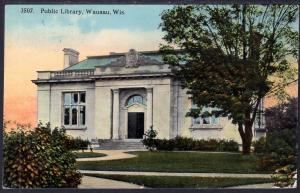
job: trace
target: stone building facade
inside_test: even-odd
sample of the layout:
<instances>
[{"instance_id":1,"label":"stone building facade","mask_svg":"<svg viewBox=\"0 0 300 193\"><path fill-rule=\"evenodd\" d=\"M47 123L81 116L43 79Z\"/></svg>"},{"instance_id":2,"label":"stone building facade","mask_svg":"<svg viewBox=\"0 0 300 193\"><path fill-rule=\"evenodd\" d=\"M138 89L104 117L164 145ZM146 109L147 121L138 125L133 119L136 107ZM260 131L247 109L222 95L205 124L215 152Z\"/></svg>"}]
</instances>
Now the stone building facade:
<instances>
[{"instance_id":1,"label":"stone building facade","mask_svg":"<svg viewBox=\"0 0 300 193\"><path fill-rule=\"evenodd\" d=\"M163 63L162 56L158 51L137 52L133 48L126 53L113 53L103 56L88 56L84 61L78 61L79 52L65 47L64 52L64 69L60 71L38 71L38 78L32 81L37 85L38 120L44 123L50 122L52 126L64 126L69 134L73 136L91 140L98 139L142 139L144 132L152 126L158 133L158 137L167 139L179 136L192 137L198 139L216 138L223 139L232 139L241 142L237 128L227 117L190 118L185 116L189 109L194 107L186 92L174 78L168 65ZM264 123L263 116L253 128L255 139L265 134L263 129Z\"/></svg>"}]
</instances>

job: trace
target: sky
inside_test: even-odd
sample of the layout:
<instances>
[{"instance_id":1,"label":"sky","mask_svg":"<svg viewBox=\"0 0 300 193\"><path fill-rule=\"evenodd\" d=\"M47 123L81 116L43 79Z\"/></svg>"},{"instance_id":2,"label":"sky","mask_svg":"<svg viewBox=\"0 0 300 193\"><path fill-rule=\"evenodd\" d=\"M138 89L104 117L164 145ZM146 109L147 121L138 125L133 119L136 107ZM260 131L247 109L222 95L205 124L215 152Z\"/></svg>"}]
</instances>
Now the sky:
<instances>
[{"instance_id":1,"label":"sky","mask_svg":"<svg viewBox=\"0 0 300 193\"><path fill-rule=\"evenodd\" d=\"M63 69L63 48L72 48L80 52L80 60L84 60L86 56L107 54L110 52L125 52L132 48L141 51L158 49L163 35L158 27L160 23L160 13L164 10L171 7L167 5L79 5L9 5L5 7L5 54L4 77L4 120L18 121L20 123L30 123L35 125L37 116L36 97L36 86L30 81L37 78L37 70L59 70ZM90 15L86 14L82 15L55 14L45 13L45 10L54 10L58 10L62 9L77 10L82 10L83 12L87 9L100 10L121 10L126 13L122 15ZM33 13L21 13L21 8L33 8ZM43 8L44 12L40 13Z\"/></svg>"},{"instance_id":2,"label":"sky","mask_svg":"<svg viewBox=\"0 0 300 193\"><path fill-rule=\"evenodd\" d=\"M63 48L72 48L80 52L80 61L91 55L102 55L111 52L125 52L132 48L138 51L157 50L162 42L163 34L159 28L161 11L172 7L168 5L6 5L5 10L5 44L4 49L5 53L4 76L4 119L24 123L36 124L37 110L36 98L37 90L36 85L30 81L36 79L37 75L36 71L43 70L63 70ZM85 13L86 9L100 10L105 11L109 10L112 14L111 15L90 15ZM59 9L80 10L85 14L80 15L68 14L61 14ZM21 13L22 8L33 8L33 13ZM126 14L113 14L113 10L121 10ZM47 13L57 9L58 14Z\"/></svg>"}]
</instances>

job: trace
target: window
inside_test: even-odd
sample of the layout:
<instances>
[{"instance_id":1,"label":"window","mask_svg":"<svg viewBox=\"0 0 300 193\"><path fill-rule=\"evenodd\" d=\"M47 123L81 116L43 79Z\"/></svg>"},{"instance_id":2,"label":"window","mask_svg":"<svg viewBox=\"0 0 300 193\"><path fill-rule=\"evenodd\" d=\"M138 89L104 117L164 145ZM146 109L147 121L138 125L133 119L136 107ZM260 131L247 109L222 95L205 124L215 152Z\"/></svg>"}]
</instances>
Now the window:
<instances>
[{"instance_id":1,"label":"window","mask_svg":"<svg viewBox=\"0 0 300 193\"><path fill-rule=\"evenodd\" d=\"M255 128L258 129L264 129L265 127L265 118L264 107L264 103L263 99L262 99L259 105L256 116L255 123Z\"/></svg>"},{"instance_id":2,"label":"window","mask_svg":"<svg viewBox=\"0 0 300 193\"><path fill-rule=\"evenodd\" d=\"M86 93L84 92L72 92L68 93L64 93L63 96L63 101L64 125L67 126L83 126L85 125L86 113L86 108L85 104L86 98Z\"/></svg>"},{"instance_id":3,"label":"window","mask_svg":"<svg viewBox=\"0 0 300 193\"><path fill-rule=\"evenodd\" d=\"M196 118L193 118L193 122L192 120L193 125L218 125L219 123L219 117L217 117L213 115L213 116L201 118L203 117L200 116ZM210 112L215 109L208 107L210 108L204 107L202 110L203 113L207 111ZM192 107L193 108L198 108L194 103Z\"/></svg>"},{"instance_id":4,"label":"window","mask_svg":"<svg viewBox=\"0 0 300 193\"><path fill-rule=\"evenodd\" d=\"M133 95L135 96L131 96L127 101L126 106L129 106L135 104L141 104L146 105L146 101L145 100L142 96L138 95Z\"/></svg>"}]
</instances>

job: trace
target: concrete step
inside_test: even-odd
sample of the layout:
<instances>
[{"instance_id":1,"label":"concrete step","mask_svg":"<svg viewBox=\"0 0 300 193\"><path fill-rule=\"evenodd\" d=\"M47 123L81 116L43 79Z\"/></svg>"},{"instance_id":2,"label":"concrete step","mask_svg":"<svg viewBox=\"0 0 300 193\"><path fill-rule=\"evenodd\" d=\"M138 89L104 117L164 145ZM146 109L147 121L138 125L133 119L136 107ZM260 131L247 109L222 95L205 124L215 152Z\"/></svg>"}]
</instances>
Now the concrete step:
<instances>
[{"instance_id":1,"label":"concrete step","mask_svg":"<svg viewBox=\"0 0 300 193\"><path fill-rule=\"evenodd\" d=\"M133 140L129 139L124 139L126 140L101 140L100 145L97 146L99 147L95 147L95 149L104 150L133 150L138 149L142 150L146 149L141 141L142 140L138 140L134 139Z\"/></svg>"}]
</instances>

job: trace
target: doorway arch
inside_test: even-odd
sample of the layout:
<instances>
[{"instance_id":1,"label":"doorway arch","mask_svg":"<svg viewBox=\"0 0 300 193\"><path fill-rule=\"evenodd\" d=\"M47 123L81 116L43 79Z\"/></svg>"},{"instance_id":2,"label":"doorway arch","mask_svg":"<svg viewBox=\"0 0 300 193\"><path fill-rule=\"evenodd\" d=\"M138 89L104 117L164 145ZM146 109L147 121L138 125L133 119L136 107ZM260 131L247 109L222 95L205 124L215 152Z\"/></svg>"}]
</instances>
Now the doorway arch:
<instances>
[{"instance_id":1,"label":"doorway arch","mask_svg":"<svg viewBox=\"0 0 300 193\"><path fill-rule=\"evenodd\" d=\"M144 132L145 122L146 102L145 98L141 95L135 94L136 95L132 95L127 99L126 103L127 113L127 138L130 139L139 139L143 138Z\"/></svg>"}]
</instances>

